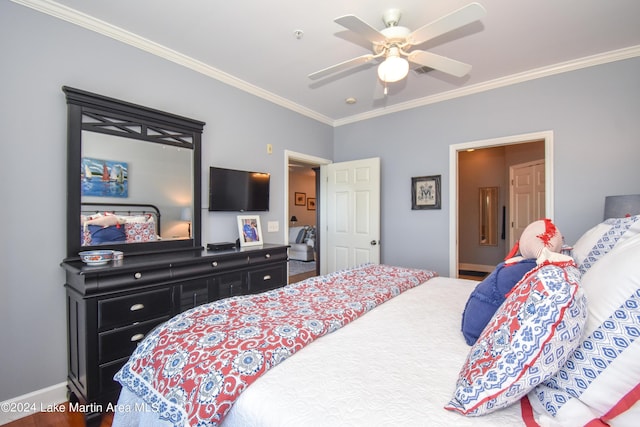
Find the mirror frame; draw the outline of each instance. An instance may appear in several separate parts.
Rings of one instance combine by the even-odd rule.
[[[81,188],[79,178],[81,174],[82,131],[89,131],[187,148],[193,150],[193,216],[191,226],[193,237],[186,239],[109,245],[109,249],[122,251],[126,254],[141,254],[180,250],[201,249],[201,137],[205,123],[203,122],[66,86],[61,87],[66,96],[67,104],[67,228],[67,258],[78,258],[79,251],[103,248],[104,246],[81,246]]]

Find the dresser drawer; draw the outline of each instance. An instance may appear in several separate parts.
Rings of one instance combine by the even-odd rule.
[[[171,317],[167,316],[162,318],[140,323],[129,327],[116,329],[108,332],[100,333],[98,337],[98,355],[99,363],[104,363],[113,361],[121,358],[130,356],[133,352],[138,344],[144,337],[149,332],[156,326],[170,318]]]
[[[167,282],[171,279],[171,272],[168,266],[165,268],[143,269],[115,274],[99,274],[97,277],[97,287],[102,290],[106,290],[114,288],[127,287],[146,284]]]
[[[280,263],[277,265],[256,269],[248,272],[249,290],[250,293],[257,293],[283,286],[286,284],[286,263]]]
[[[268,262],[273,262],[277,260],[287,260],[287,252],[286,248],[283,249],[276,249],[268,251],[262,251],[254,253],[249,253],[249,264],[256,264]]]
[[[118,382],[113,379],[114,376],[120,369],[128,360],[128,358],[124,358],[104,365],[100,365],[99,370],[99,393],[102,394],[108,393],[120,390],[121,386]]]
[[[209,259],[203,260],[204,262],[194,264],[173,266],[172,269],[172,278],[177,279],[197,276],[198,275],[205,275],[214,274],[219,271],[229,270],[235,268],[241,268],[247,266],[248,262],[248,258],[245,256],[238,256],[233,258],[213,259]]]
[[[171,292],[169,288],[164,289],[105,299],[98,301],[98,330],[104,330],[127,325],[164,316],[168,316],[171,312]]]

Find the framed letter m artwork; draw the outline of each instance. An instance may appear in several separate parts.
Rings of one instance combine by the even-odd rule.
[[[431,209],[441,209],[441,175],[432,175],[434,176],[412,177],[412,210]]]

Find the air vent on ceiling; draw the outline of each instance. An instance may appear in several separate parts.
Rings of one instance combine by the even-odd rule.
[[[425,66],[419,66],[421,67],[414,68],[413,71],[417,74],[419,75],[428,73],[434,70],[435,69]]]

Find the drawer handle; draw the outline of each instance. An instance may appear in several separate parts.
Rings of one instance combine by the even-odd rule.
[[[142,273],[138,272],[137,271],[134,275],[135,280],[136,279],[138,279],[142,278]]]
[[[216,267],[218,266],[218,262],[216,261],[214,261],[211,263],[212,267]]]
[[[134,335],[130,338],[131,343],[132,342],[137,342],[143,339],[144,338],[144,334],[140,334],[142,333]]]
[[[265,253],[265,258],[267,258],[267,259],[271,257],[271,256],[268,252],[266,255]]]
[[[264,281],[270,280],[273,277],[270,275],[265,275],[263,278]]]
[[[136,311],[144,309],[144,304],[135,304],[130,307],[130,311]]]

